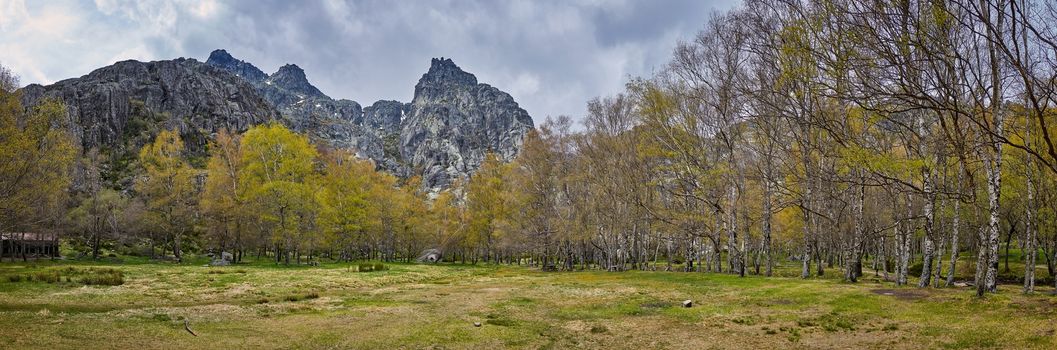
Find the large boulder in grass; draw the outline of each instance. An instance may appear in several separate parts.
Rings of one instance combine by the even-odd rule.
[[[421,253],[417,260],[418,262],[431,263],[439,263],[442,259],[442,252],[437,249],[427,249]]]
[[[225,266],[229,265],[233,263],[234,259],[232,254],[228,252],[221,252],[220,256],[213,256],[214,259],[210,262],[210,265],[215,266]]]

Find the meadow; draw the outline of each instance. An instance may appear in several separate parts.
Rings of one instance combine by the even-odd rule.
[[[966,287],[933,289],[898,287],[870,276],[853,285],[833,278],[745,277],[717,274],[650,271],[610,272],[593,271],[541,272],[527,267],[405,264],[325,264],[321,266],[279,266],[263,262],[221,267],[203,266],[203,261],[181,265],[112,259],[100,262],[51,261],[0,263],[0,349],[112,348],[117,349],[255,348],[264,349],[309,348],[444,348],[602,348],[613,349],[636,348],[1028,348],[1051,349],[1057,346],[1057,301],[1050,286],[1033,295],[1022,295],[1016,285],[1002,285],[1000,293],[979,299]],[[692,308],[683,307],[682,300],[693,300]],[[794,266],[781,271],[792,274]]]

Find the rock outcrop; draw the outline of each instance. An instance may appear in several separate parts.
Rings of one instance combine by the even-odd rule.
[[[512,161],[519,153],[524,135],[533,128],[533,121],[526,111],[520,107],[509,94],[486,84],[478,83],[475,76],[460,69],[451,59],[433,59],[429,70],[417,83],[408,119],[403,123],[400,139],[400,148],[403,158],[415,169],[421,169],[424,184],[432,188],[447,188],[456,179],[464,178],[479,168],[487,153],[495,153],[502,161]]]
[[[343,99],[336,100],[328,96],[310,83],[304,70],[293,64],[287,64],[271,75],[255,74],[259,69],[251,64],[234,58],[224,50],[214,50],[205,63],[226,70],[243,78],[248,82],[281,113],[285,124],[293,130],[305,133],[317,141],[324,142],[333,147],[344,148],[354,150],[359,157],[373,159],[384,168],[388,170],[399,170],[397,164],[385,160],[382,138],[360,126],[363,119],[363,109],[357,102]]]
[[[66,104],[71,131],[86,150],[95,147],[111,147],[123,144],[132,128],[136,128],[145,114],[161,114],[164,119],[148,121],[155,123],[160,122],[163,129],[178,128],[192,147],[204,146],[204,137],[222,128],[238,131],[279,118],[279,112],[256,92],[253,86],[238,77],[195,60],[182,59],[148,62],[124,61],[99,69],[79,78],[63,80],[47,86],[32,84],[22,89],[24,105],[30,106],[45,98],[59,98]]]

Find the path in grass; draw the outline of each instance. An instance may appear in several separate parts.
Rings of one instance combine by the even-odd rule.
[[[5,263],[0,266],[0,348],[202,348],[210,346],[242,348],[571,348],[894,348],[951,347],[1054,348],[1057,325],[1057,297],[1046,295],[1021,296],[1009,285],[1004,293],[979,300],[965,289],[921,290],[871,282],[850,285],[831,280],[808,280],[662,272],[590,272],[544,273],[517,267],[491,267],[391,265],[388,271],[358,273],[347,265],[287,268],[259,265],[216,268],[152,264],[106,265],[125,273],[123,286],[87,286],[74,282],[11,282],[7,276],[68,268],[47,263],[38,266]],[[681,308],[681,300],[692,299],[695,307]],[[185,322],[198,336],[184,330]]]

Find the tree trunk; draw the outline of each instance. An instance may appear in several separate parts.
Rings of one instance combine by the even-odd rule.
[[[952,286],[956,270],[957,260],[959,253],[959,236],[961,211],[960,210],[961,198],[957,198],[954,202],[951,236],[950,241],[951,241],[950,266],[947,274],[945,286]],[[962,187],[962,178],[964,171],[964,164],[959,161],[958,173],[956,180],[956,190],[960,197]]]

